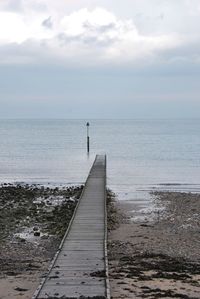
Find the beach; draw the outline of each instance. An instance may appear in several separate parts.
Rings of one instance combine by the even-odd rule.
[[[10,184],[3,184],[0,188],[0,276],[0,299],[30,299],[33,295],[42,279],[46,275],[49,266],[58,248],[70,221],[82,190],[82,186],[77,186],[58,188],[53,188],[35,185],[19,184],[14,185]]]
[[[200,254],[199,250],[200,238],[200,222],[199,218],[200,208],[200,195],[193,193],[169,192],[155,192],[151,193],[154,209],[149,209],[148,213],[139,216],[140,210],[134,201],[120,201],[110,189],[107,194],[108,228],[108,247],[109,275],[112,299],[133,298],[172,298],[195,299],[199,298],[200,276]],[[12,299],[16,298],[27,299],[31,298],[42,279],[46,274],[51,261],[57,250],[69,223],[83,186],[53,188],[34,185],[17,185],[5,184],[0,187],[1,215],[1,233],[0,252],[1,258],[0,269],[1,299]]]
[[[67,1],[59,0],[0,0],[0,189],[0,299],[171,299],[200,299],[200,33],[197,29],[200,25],[200,0],[169,1],[159,0],[108,1],[102,0]]]
[[[200,282],[200,254],[199,250],[200,238],[200,222],[199,218],[200,208],[200,195],[198,194],[175,192],[154,192],[152,195],[154,199],[154,203],[158,208],[159,213],[154,211],[148,216],[139,221],[134,220],[133,215],[137,207],[134,206],[134,202],[113,201],[112,218],[112,224],[110,228],[108,249],[109,255],[109,271],[112,299],[133,298],[179,298],[190,299],[199,298]]]

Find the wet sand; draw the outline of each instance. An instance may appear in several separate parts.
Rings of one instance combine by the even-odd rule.
[[[131,298],[147,298],[151,299],[158,298],[181,298],[185,299],[200,298],[200,253],[199,249],[200,243],[200,195],[188,193],[168,192],[156,192],[152,195],[155,208],[157,206],[157,211],[140,218],[140,222],[134,216],[137,212],[138,207],[129,202],[116,201],[112,210],[112,223],[109,234],[109,270],[112,299]]]

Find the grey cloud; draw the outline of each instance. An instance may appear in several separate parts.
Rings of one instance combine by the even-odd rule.
[[[16,12],[18,11],[22,11],[23,9],[22,1],[20,0],[7,0],[2,3],[0,3],[0,8],[1,6],[4,10]]]
[[[98,38],[98,37],[94,35],[95,36],[82,36],[81,39],[85,44],[92,45],[96,45],[98,47],[106,47],[111,46],[115,41],[116,43],[116,39],[111,38],[107,37],[103,37],[105,38],[102,40]]]
[[[52,60],[49,58],[46,46],[45,41],[36,42],[32,40],[28,40],[21,44],[13,43],[5,45],[0,46],[0,65],[28,65],[42,63],[43,61],[44,65]]]
[[[162,13],[156,18],[163,20],[165,16],[164,13]]]
[[[183,45],[177,46],[176,48],[172,49],[163,50],[158,53],[159,57],[161,57],[164,61],[172,63],[171,62],[189,63],[194,64],[192,63],[200,64],[200,40],[194,42],[190,42]]]
[[[37,1],[38,2],[32,1],[29,2],[29,0],[24,1],[22,0],[1,0],[0,3],[0,9],[2,8],[3,10],[15,12],[21,12],[25,11],[28,6],[29,10],[30,8],[35,11],[45,11],[47,10],[47,6],[44,3]],[[28,2],[26,4],[26,1]]]
[[[117,41],[119,39],[115,38],[111,38],[105,34],[111,30],[116,30],[117,32],[116,24],[112,23],[105,25],[93,25],[88,22],[83,23],[83,27],[85,30],[85,32],[81,34],[74,36],[68,35],[64,33],[61,33],[57,35],[57,39],[62,42],[61,43],[62,47],[63,46],[69,43],[75,42],[79,42],[87,45],[94,45],[98,47],[107,47],[111,45]]]
[[[111,38],[103,36],[105,37],[103,39],[99,39],[99,35],[97,34],[90,34],[89,36],[88,32],[86,35],[85,33],[74,36],[70,36],[64,33],[61,33],[57,35],[57,39],[61,42],[61,46],[65,46],[70,43],[82,43],[89,46],[90,45],[92,45],[98,47],[107,47],[111,45],[115,42],[116,42],[116,39]]]
[[[93,49],[93,45],[95,46],[96,56],[96,61],[98,61],[98,57],[103,53],[101,51],[104,46],[105,48],[115,42],[115,40],[109,39],[99,40],[94,36],[83,35],[75,36],[69,36],[61,32],[56,38],[62,48],[63,47],[66,52],[66,57],[58,57],[56,53],[53,52],[49,49],[48,40],[41,40],[39,43],[33,40],[29,40],[21,44],[13,43],[8,45],[0,46],[0,65],[26,65],[30,64],[53,65],[51,64],[63,65],[64,67],[77,65],[76,64],[84,61],[82,69],[87,68],[87,64],[91,59],[91,50],[87,53],[80,53],[80,58],[76,55],[72,56],[70,52],[68,56],[68,46],[71,42],[77,48],[83,44],[87,45],[89,49]],[[130,73],[145,76],[145,74],[148,76],[152,74],[168,75],[181,74],[179,75],[200,74],[200,67],[199,69],[200,61],[200,43],[192,45],[193,47],[187,45],[171,50],[172,49],[157,51],[153,61],[147,64],[141,60],[130,62],[120,66],[120,72],[124,71],[125,73],[130,72]],[[110,62],[110,67],[115,69],[115,71],[119,68]],[[96,62],[96,68],[99,69],[99,64]],[[82,55],[84,55],[84,60]]]
[[[50,16],[42,22],[42,26],[47,27],[45,28],[52,29],[53,28],[53,24],[52,17]]]
[[[83,26],[86,30],[98,33],[105,33],[111,30],[112,30],[116,29],[116,25],[113,23],[112,23],[105,25],[97,25],[95,26],[89,23],[90,22],[85,22],[83,25]]]
[[[71,43],[77,43],[81,41],[81,35],[71,36],[68,35],[62,32],[63,33],[59,33],[56,37],[56,38],[58,41],[60,46],[63,47],[64,47]]]

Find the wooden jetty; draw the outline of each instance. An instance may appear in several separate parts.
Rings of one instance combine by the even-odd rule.
[[[106,205],[106,155],[97,155],[88,177],[80,199],[72,219],[58,251],[53,261],[48,274],[37,290],[32,299],[63,298],[70,298],[80,299],[87,298],[110,299],[108,276],[107,259],[107,228]]]

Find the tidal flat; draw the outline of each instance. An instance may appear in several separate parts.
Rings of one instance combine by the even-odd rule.
[[[68,226],[79,198],[82,192],[83,186],[76,186],[57,188],[47,187],[36,185],[18,184],[14,185],[10,184],[2,184],[0,187],[0,294],[1,299],[14,299],[12,298],[30,299],[47,271],[50,263],[58,248]]]
[[[136,221],[132,216],[134,209],[134,203],[127,202],[111,199],[109,218],[110,226],[108,249],[109,271],[112,299],[146,298],[150,299],[163,298],[171,298],[194,299],[199,298],[200,286],[200,253],[199,249],[200,239],[200,195],[192,193],[172,192],[153,192],[154,205],[159,213],[152,212],[153,217],[141,217],[142,221]]]

